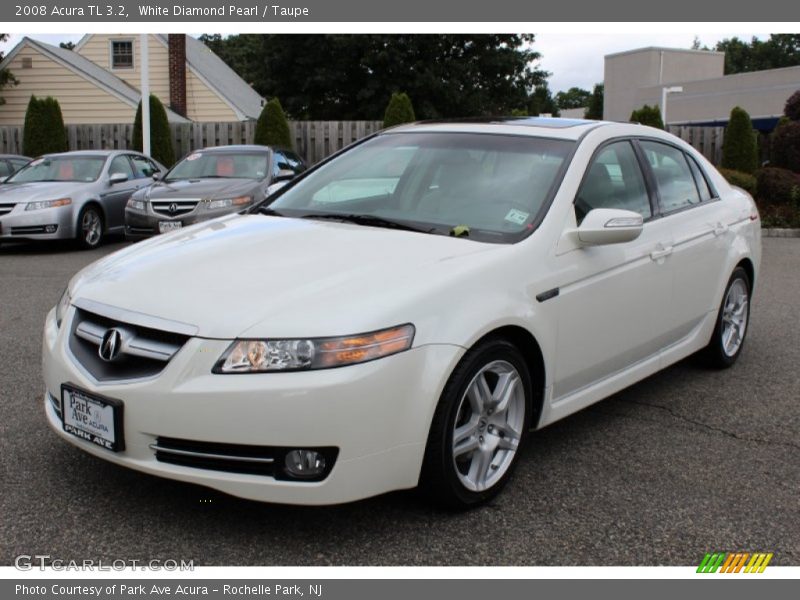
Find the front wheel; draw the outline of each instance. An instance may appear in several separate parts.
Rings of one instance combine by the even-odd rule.
[[[80,213],[77,224],[76,242],[80,248],[87,249],[92,249],[99,246],[103,238],[104,224],[102,215],[97,207],[92,205],[88,205],[83,208]]]
[[[711,339],[704,352],[707,360],[714,368],[726,368],[732,366],[738,358],[742,350],[749,323],[751,281],[746,271],[742,267],[737,267],[729,280],[717,318],[717,322]]]
[[[452,507],[470,507],[486,501],[495,496],[508,481],[524,441],[529,424],[529,409],[532,390],[530,375],[522,355],[515,346],[505,340],[495,339],[481,344],[466,354],[449,379],[437,406],[429,435],[420,484],[436,502]]]

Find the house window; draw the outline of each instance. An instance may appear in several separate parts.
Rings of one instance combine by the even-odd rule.
[[[23,57],[22,60],[22,67],[23,69],[27,69],[32,68],[33,64],[32,63],[32,57]]]
[[[133,42],[130,40],[116,40],[111,42],[111,65],[112,69],[131,69],[134,67],[133,60]]]

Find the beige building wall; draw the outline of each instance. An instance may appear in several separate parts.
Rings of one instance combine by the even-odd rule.
[[[687,81],[691,81],[723,77],[724,71],[724,53],[692,50],[657,48],[646,48],[609,55],[605,57],[604,78],[604,120],[627,121],[632,111],[644,105],[640,93],[641,88],[658,88],[659,92],[655,99],[648,93],[646,103],[660,105],[660,91],[661,87]]]
[[[738,74],[699,81],[682,82],[683,93],[670,94],[668,98],[666,119],[668,123],[697,122],[721,120],[726,121],[734,107],[739,106],[745,109],[752,118],[777,116],[782,114],[787,99],[800,88],[800,66]],[[639,105],[656,103],[660,104],[661,90],[659,86],[639,89],[635,97]]]
[[[88,37],[76,51],[82,56],[123,80],[136,90],[140,90],[141,78],[141,47],[139,35],[110,34],[93,34]],[[167,48],[153,35],[148,35],[148,57],[150,77],[150,90],[165,106],[169,106],[169,77]],[[133,68],[119,69],[111,69],[111,43],[115,40],[133,42]]]
[[[141,51],[139,35],[110,34],[94,34],[89,37],[79,49],[80,54],[124,80],[136,89],[140,89],[141,77]],[[221,97],[196,74],[187,63],[186,87],[187,99],[187,118],[194,121],[233,121],[238,120],[236,113]],[[169,107],[169,60],[167,47],[156,35],[148,35],[148,50],[151,93],[155,94],[165,106]],[[112,40],[129,40],[133,42],[134,64],[133,69],[111,69],[111,44]]]
[[[26,110],[31,95],[57,97],[60,105],[65,124],[79,124],[133,122],[135,114],[134,108],[112,94],[98,87],[73,71],[44,55],[30,45],[25,45],[12,59],[8,67],[19,82],[16,86],[4,88],[2,94],[7,103],[0,107],[0,125],[23,125]],[[31,68],[23,68],[23,59],[30,59]]]

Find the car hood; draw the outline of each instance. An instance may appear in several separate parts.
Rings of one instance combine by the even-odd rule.
[[[172,182],[157,181],[146,189],[146,198],[153,200],[185,198],[221,198],[251,193],[261,185],[258,180],[234,178],[181,180]]]
[[[476,262],[465,257],[496,252],[505,246],[443,236],[333,222],[252,215],[231,215],[157,237],[115,253],[86,268],[71,283],[73,299],[84,299],[194,326],[201,337],[217,338],[252,337],[312,337],[356,333],[404,323],[413,317],[404,307],[420,304],[419,299],[435,289],[447,288],[447,281]]]
[[[48,200],[62,198],[78,192],[92,185],[97,182],[33,182],[29,183],[13,183],[0,185],[0,202],[12,202],[17,203],[24,202]]]

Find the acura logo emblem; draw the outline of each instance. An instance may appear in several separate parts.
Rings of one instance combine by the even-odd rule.
[[[111,362],[117,359],[120,353],[122,346],[122,334],[118,329],[114,328],[107,330],[103,336],[101,344],[98,350],[98,353],[101,359],[107,362]]]
[[[173,203],[170,204],[168,208],[169,212],[173,214],[177,212],[178,208],[177,204],[173,202]]]

